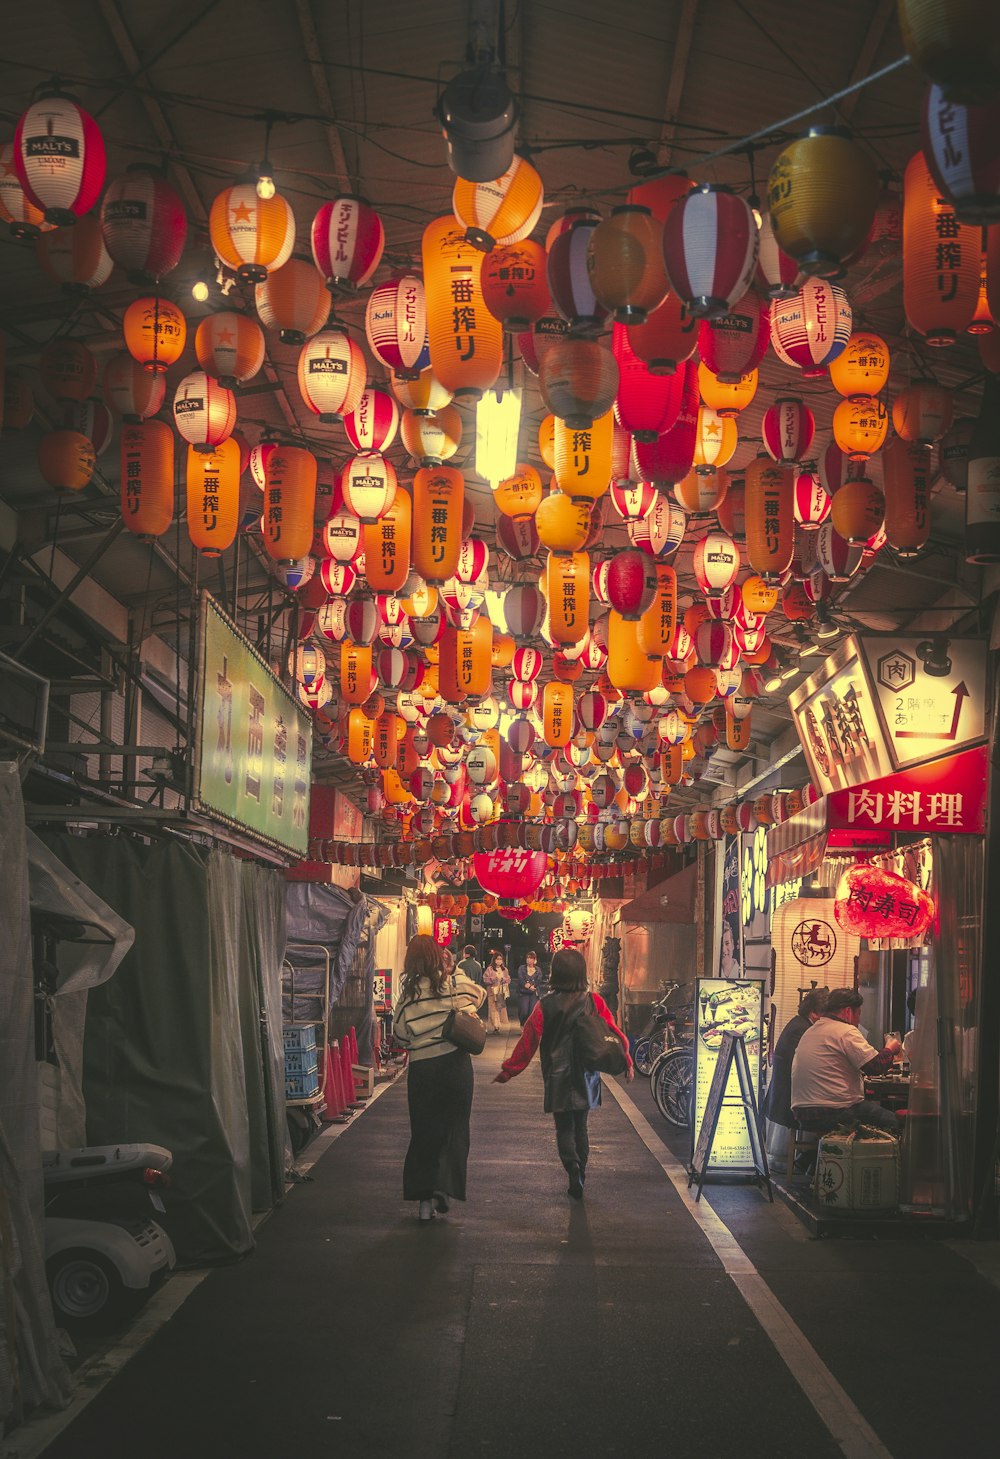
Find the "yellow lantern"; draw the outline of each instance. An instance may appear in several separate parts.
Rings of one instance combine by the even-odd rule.
[[[732,457],[738,444],[738,427],[734,418],[720,416],[716,411],[703,407],[698,412],[694,458],[695,468],[709,471],[726,465]]]
[[[753,401],[757,390],[759,373],[755,368],[732,383],[724,383],[701,362],[698,367],[699,392],[703,405],[724,419],[735,417]]]
[[[424,412],[419,413],[408,409],[403,412],[400,424],[400,436],[407,451],[422,466],[438,465],[454,456],[462,440],[462,420],[457,409],[449,405],[431,414]]]
[[[394,769],[397,758],[403,722],[399,716],[391,711],[383,710],[375,721],[372,751],[376,763],[383,771]]]
[[[729,484],[728,472],[724,468],[713,471],[699,471],[692,469],[674,488],[674,495],[679,505],[689,512],[702,513],[717,511],[726,498]]]
[[[543,499],[535,513],[535,526],[541,544],[553,552],[575,553],[583,548],[590,534],[591,522],[591,506],[587,499],[575,500],[561,491],[553,490]]]
[[[348,716],[347,747],[348,758],[356,765],[363,765],[370,759],[372,754],[374,725],[362,709],[357,707],[350,710]]]
[[[870,541],[884,524],[885,504],[882,491],[867,478],[856,478],[844,482],[832,496],[830,519],[834,529],[840,537],[851,544],[864,544]]]
[[[347,704],[359,707],[365,703],[371,693],[373,680],[372,659],[372,649],[370,645],[357,645],[346,639],[340,644],[340,685],[342,697]]]
[[[122,322],[123,335],[126,347],[133,358],[151,373],[162,373],[181,356],[186,342],[187,326],[183,313],[175,304],[158,296],[135,299],[125,311]]]
[[[1000,86],[1000,16],[994,8],[980,4],[978,0],[898,0],[898,18],[904,46],[914,64],[928,77],[940,86],[949,100],[969,105],[984,103],[995,97]]]
[[[974,318],[979,296],[981,228],[960,223],[953,207],[941,196],[921,152],[916,152],[907,165],[904,180],[903,235],[903,299],[906,318],[911,327],[932,346],[952,346]]]
[[[399,405],[419,415],[432,415],[444,409],[451,401],[453,392],[440,383],[434,375],[432,368],[428,365],[414,378],[393,373],[390,378],[390,388]]]
[[[574,498],[596,500],[610,488],[614,434],[614,410],[610,410],[585,427],[573,428],[564,420],[554,417],[554,443],[555,477],[561,491]]]
[[[543,463],[551,470],[555,470],[555,433],[556,417],[550,413],[543,418],[539,426],[538,435],[538,447]]]
[[[893,438],[887,443],[882,456],[883,466],[885,525],[887,543],[902,559],[916,556],[927,543],[931,527],[930,486],[933,478],[931,450],[924,445]]]
[[[166,532],[172,521],[174,513],[174,435],[163,421],[151,420],[141,424],[124,426],[121,438],[120,490],[122,515],[126,528],[143,540],[150,541]]]
[[[574,693],[572,685],[552,680],[546,684],[543,691],[543,737],[547,745],[554,748],[560,748],[570,743],[574,729]]]
[[[330,298],[322,276],[311,261],[306,259],[291,259],[282,267],[269,273],[267,278],[255,285],[254,300],[258,316],[265,328],[278,332],[282,343],[300,346],[324,327],[330,315]]]
[[[419,580],[407,593],[399,598],[402,606],[408,617],[421,619],[428,617],[434,613],[438,605],[438,589]]]
[[[885,406],[876,397],[862,397],[841,401],[834,412],[833,421],[833,432],[836,443],[849,459],[856,462],[865,461],[881,447],[885,440],[888,429],[888,416]]]
[[[630,203],[618,207],[591,232],[587,246],[587,269],[591,288],[598,301],[622,324],[641,325],[666,297],[669,287],[663,260],[663,225],[646,207]]]
[[[40,473],[47,484],[55,488],[76,491],[82,490],[91,480],[95,467],[95,451],[92,442],[81,433],[66,429],[50,430],[40,438],[37,456]]]
[[[549,634],[557,644],[576,644],[586,635],[589,621],[590,577],[590,558],[586,552],[563,553],[549,552],[544,577],[544,585],[549,611]]]
[[[920,379],[915,381],[896,396],[892,406],[892,419],[896,434],[905,441],[928,445],[941,439],[952,423],[954,404],[952,392],[930,379]]]
[[[215,197],[210,210],[209,229],[212,246],[220,261],[246,282],[259,283],[273,270],[279,270],[290,258],[295,242],[295,219],[290,205],[277,192],[269,198],[260,197],[255,183],[240,183],[224,190]]]
[[[485,614],[480,614],[470,630],[453,629],[448,623],[443,626],[440,642],[439,682],[443,697],[451,703],[462,703],[466,698],[479,699],[490,692],[491,678],[492,626]]]
[[[773,234],[779,248],[795,260],[804,273],[829,278],[840,277],[843,262],[862,247],[871,228],[880,194],[880,177],[868,154],[840,127],[816,127],[787,146],[774,162],[768,181],[768,201]]]
[[[188,446],[185,477],[188,535],[194,546],[206,557],[218,557],[234,540],[239,526],[240,510],[240,475],[241,455],[239,443],[231,437],[208,453],[196,451],[192,446]]]
[[[617,610],[611,609],[608,615],[608,652],[607,671],[611,684],[617,689],[627,692],[650,692],[660,681],[661,665],[660,659],[650,659],[640,645],[638,634],[641,620],[625,619]]]
[[[830,380],[839,394],[849,399],[856,399],[877,395],[885,386],[888,380],[890,364],[890,351],[884,339],[869,331],[859,331],[851,335],[844,349],[829,365]]]
[[[503,363],[503,325],[488,311],[481,288],[482,253],[466,240],[462,229],[452,214],[435,220],[426,226],[421,243],[431,365],[436,379],[455,395],[476,398],[496,383]]]
[[[510,666],[516,648],[516,643],[513,637],[500,631],[494,625],[492,633],[491,664],[493,668],[502,669]]]
[[[759,456],[747,466],[745,481],[745,517],[748,561],[767,584],[780,578],[791,563],[794,547],[794,479],[790,468],[765,456]]]
[[[517,243],[529,236],[538,222],[544,201],[544,190],[541,178],[533,166],[522,157],[515,155],[510,166],[498,179],[486,181],[472,181],[460,176],[454,186],[452,200],[454,218],[466,230],[465,239],[476,248],[486,252],[496,247]]]
[[[660,659],[669,653],[677,627],[677,583],[675,570],[667,564],[657,561],[655,565],[656,587],[653,601],[639,619],[637,631],[637,640],[640,648],[651,658]]]
[[[376,592],[397,593],[404,585],[409,577],[412,529],[412,501],[407,491],[399,486],[387,512],[380,519],[363,525],[363,536],[365,559],[365,574],[370,588]]]
[[[426,583],[433,585],[442,583],[454,575],[458,567],[463,537],[463,516],[465,496],[465,484],[462,472],[455,468],[441,466],[436,468],[421,468],[416,472],[413,485],[413,516],[414,526],[412,546],[413,566]]]
[[[493,489],[493,499],[498,510],[502,515],[516,519],[533,516],[542,499],[543,488],[540,475],[533,466],[519,463],[514,475],[506,479]]]
[[[265,470],[264,509],[262,526],[264,546],[268,556],[277,561],[296,560],[308,554],[314,533],[314,516],[317,475],[316,457],[302,447],[280,446],[268,458]]]

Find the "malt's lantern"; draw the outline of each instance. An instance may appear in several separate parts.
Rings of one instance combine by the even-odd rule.
[[[630,339],[635,355],[646,364],[652,374],[672,374],[682,364],[692,356],[699,343],[699,322],[685,309],[683,301],[672,291],[661,304],[649,314],[644,323],[630,326]]]
[[[307,554],[313,539],[313,522],[317,475],[316,458],[305,448],[281,445],[270,457],[267,463],[262,530],[265,550],[274,561],[295,560]]]
[[[553,748],[560,748],[569,744],[574,732],[574,693],[572,685],[552,680],[544,686],[542,700],[543,738],[546,744]]]
[[[608,411],[585,426],[573,427],[564,419],[553,417],[553,469],[559,489],[572,498],[595,500],[605,494],[610,483],[615,424],[612,411]]]
[[[766,411],[762,425],[762,438],[764,446],[773,459],[792,464],[797,463],[807,456],[815,431],[815,422],[812,412],[799,398],[780,398]]]
[[[898,0],[898,18],[904,46],[914,64],[933,82],[941,87],[947,100],[972,105],[988,102],[1000,92],[1000,15],[992,6],[979,4],[977,0]]]
[[[481,273],[483,298],[491,314],[500,321],[507,333],[525,332],[551,309],[546,273],[546,255],[541,245],[529,239],[517,243],[495,248],[483,259]]]
[[[105,247],[97,214],[89,214],[79,220],[75,227],[42,232],[35,240],[36,257],[44,273],[68,295],[85,295],[102,286],[112,274],[113,262]]]
[[[663,254],[670,287],[683,302],[689,314],[701,319],[723,314],[744,296],[753,279],[758,258],[759,236],[753,214],[745,201],[724,187],[704,185],[685,193],[675,204],[665,220],[663,235]]]
[[[39,232],[52,230],[56,225],[45,222],[43,211],[30,202],[18,178],[14,160],[14,149],[12,140],[0,144],[0,218],[8,223],[13,237],[17,239],[38,237]]]
[[[924,444],[893,438],[885,446],[882,456],[886,540],[900,558],[916,557],[928,541],[931,523],[930,489],[933,476],[931,451]]]
[[[600,222],[590,235],[586,258],[591,286],[597,299],[619,324],[642,324],[664,300],[669,288],[663,261],[663,225],[646,207],[629,202],[612,210],[610,217]]]
[[[759,231],[760,240],[756,282],[768,299],[791,298],[797,291],[797,281],[800,275],[798,263],[780,248],[775,237],[772,221],[769,213],[764,211]]]
[[[766,353],[770,339],[770,308],[752,286],[728,311],[712,319],[703,320],[698,329],[699,354],[703,365],[724,384],[733,384],[758,366]]]
[[[790,565],[794,548],[793,478],[789,468],[759,455],[747,468],[745,482],[745,497],[747,552],[750,565],[768,583],[780,578]]]
[[[853,333],[843,351],[829,366],[830,381],[841,396],[851,399],[877,395],[888,382],[890,362],[889,348],[881,337],[868,331]]]
[[[740,567],[740,552],[732,537],[723,530],[711,530],[695,546],[692,563],[696,580],[703,593],[714,595],[724,594],[736,580]]]
[[[642,693],[652,691],[660,681],[661,661],[649,657],[642,647],[639,638],[640,625],[639,614],[627,617],[612,609],[608,619],[608,655],[607,672],[611,683],[615,688],[627,693]]]
[[[366,336],[373,355],[391,371],[404,378],[416,379],[429,363],[426,305],[423,282],[417,274],[406,272],[378,285],[368,296],[365,317]]]
[[[187,231],[187,218],[180,196],[163,175],[152,168],[140,164],[130,166],[126,173],[110,184],[103,199],[100,216],[104,242],[113,261],[125,269],[130,281],[141,284],[153,284],[176,267],[183,252]]]
[[[46,432],[39,441],[37,455],[39,470],[46,483],[55,488],[76,491],[82,490],[91,481],[96,463],[93,443],[81,433],[66,429],[57,429]]]
[[[63,337],[52,340],[42,348],[39,363],[40,377],[49,395],[58,403],[85,400],[92,392],[97,382],[97,363],[91,351],[79,340]]]
[[[419,413],[409,409],[404,411],[401,420],[401,438],[404,446],[414,460],[421,466],[425,467],[438,465],[454,456],[462,440],[462,422],[460,412],[453,406],[445,405],[433,414]]]
[[[863,462],[880,449],[885,440],[888,429],[888,413],[880,400],[874,397],[861,397],[841,401],[834,412],[833,430],[837,447],[853,462]]]
[[[601,329],[609,313],[594,294],[587,263],[590,240],[601,221],[599,215],[571,209],[569,225],[553,237],[551,231],[547,245],[547,282],[551,298],[557,312],[576,333],[593,333]]]
[[[104,183],[106,170],[106,156],[103,138],[95,121],[73,98],[54,89],[45,93],[30,105],[18,122],[13,141],[13,158],[18,178],[29,202],[44,213],[46,222],[62,227],[73,224],[95,206]]]
[[[255,286],[254,301],[259,319],[266,329],[278,331],[281,342],[292,345],[301,345],[326,325],[330,310],[330,301],[321,276],[310,261],[294,257]]]
[[[575,645],[583,640],[589,628],[590,576],[590,560],[587,552],[561,553],[549,552],[546,565],[546,593],[549,613],[548,624],[549,633],[557,644]]]
[[[225,189],[216,196],[210,208],[209,229],[212,246],[220,261],[246,282],[260,283],[270,272],[280,270],[290,257],[295,243],[295,220],[291,207],[281,195],[276,193],[268,199],[259,197],[255,183],[240,183]]]
[[[477,398],[496,383],[503,361],[503,331],[501,323],[490,313],[483,298],[481,282],[482,253],[467,241],[453,215],[434,220],[423,230],[422,255],[431,367],[437,380],[455,395]]]
[[[793,296],[776,302],[771,309],[771,343],[775,352],[784,363],[801,370],[808,379],[821,376],[845,348],[852,332],[853,313],[844,291],[824,278],[810,278]]]
[[[354,291],[369,283],[381,260],[385,241],[384,227],[378,215],[365,199],[352,195],[343,195],[324,205],[315,214],[311,227],[310,240],[314,263],[330,290]]]
[[[236,405],[233,393],[200,369],[185,376],[178,385],[173,401],[173,414],[175,425],[181,437],[196,449],[211,451],[231,435],[236,423]],[[308,542],[300,553],[290,554],[299,557],[308,550]]]
[[[668,654],[675,634],[678,620],[676,573],[673,568],[662,562],[654,562],[655,586],[653,600],[640,618],[637,633],[637,642],[642,651],[652,658],[661,659]]]
[[[949,428],[953,419],[954,403],[951,391],[929,379],[918,379],[908,386],[895,397],[892,407],[892,422],[897,435],[905,441],[929,445],[939,440]]]
[[[868,544],[882,526],[885,514],[885,503],[882,491],[872,482],[866,478],[851,478],[833,495],[830,519],[834,531],[850,545]]]
[[[305,404],[323,423],[332,423],[356,409],[366,386],[367,368],[362,350],[343,330],[331,328],[321,331],[306,341],[300,352],[297,371],[300,393]]]
[[[517,468],[516,473],[493,489],[493,499],[499,513],[506,517],[517,519],[533,516],[542,499],[543,492],[541,477],[533,466],[521,463]]]
[[[421,468],[416,472],[413,485],[413,535],[412,550],[413,566],[426,583],[435,585],[443,583],[455,573],[461,552],[465,485],[461,471],[447,466]]]
[[[397,479],[394,467],[377,452],[356,455],[349,461],[341,476],[341,487],[346,508],[355,513],[363,524],[375,523],[391,506],[397,491]]]
[[[702,404],[722,418],[734,418],[753,401],[758,385],[758,369],[753,369],[733,382],[724,383],[702,362],[698,367],[699,391]]]
[[[176,305],[158,296],[150,296],[133,301],[127,308],[123,317],[122,326],[125,345],[132,357],[145,369],[153,373],[165,372],[182,355],[187,337],[187,325],[183,314]]]
[[[932,346],[952,346],[973,320],[978,302],[980,279],[980,229],[960,222],[951,204],[941,196],[921,152],[916,152],[907,165],[904,180],[903,239],[903,302],[907,323]]]
[[[768,182],[768,205],[775,242],[808,275],[836,278],[842,271],[842,264],[860,249],[871,229],[880,195],[880,180],[875,166],[869,156],[842,127],[815,127],[783,149],[772,166]]]
[[[120,445],[120,491],[122,518],[127,529],[147,542],[164,534],[172,523],[174,512],[174,437],[170,427],[163,422],[153,420],[137,425],[128,425],[123,428]]]
[[[541,178],[535,168],[522,157],[515,155],[509,168],[495,180],[476,182],[459,176],[454,186],[452,200],[454,217],[465,230],[465,240],[484,252],[518,243],[528,238],[539,220],[544,200],[544,190]]]
[[[198,452],[189,446],[187,454],[186,475],[187,531],[192,544],[206,557],[218,557],[235,539],[238,527],[240,484],[240,450],[237,442],[231,438],[218,445],[211,453]]]
[[[584,429],[593,425],[594,421],[610,411],[618,389],[619,373],[613,354],[601,343],[595,340],[568,336],[555,344],[545,357],[539,376],[539,386],[546,408],[572,429]]]
[[[231,390],[255,376],[263,365],[265,357],[265,342],[263,333],[258,323],[245,314],[232,310],[209,315],[200,321],[195,336],[195,352],[201,369],[218,380],[220,384]]]

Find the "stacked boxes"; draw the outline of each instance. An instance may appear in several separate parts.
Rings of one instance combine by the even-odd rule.
[[[283,1029],[283,1039],[285,1055],[285,1086],[286,1100],[310,1099],[319,1093],[319,1071],[315,1024],[286,1025]]]

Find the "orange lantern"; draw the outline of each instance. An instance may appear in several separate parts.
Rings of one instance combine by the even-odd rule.
[[[940,86],[949,100],[965,104],[983,103],[993,98],[1000,87],[1000,32],[997,12],[972,0],[898,0],[898,18],[904,46],[914,64],[928,77]]]
[[[841,401],[834,412],[833,431],[836,444],[852,461],[859,462],[865,461],[883,445],[888,429],[888,416],[885,406],[876,397],[862,397]]]
[[[390,387],[397,402],[405,409],[412,410],[415,415],[432,415],[444,409],[451,401],[453,392],[445,387],[434,375],[431,367],[427,366],[415,377],[393,373],[390,378]]]
[[[421,413],[408,409],[403,412],[400,425],[400,435],[406,449],[421,466],[439,465],[454,455],[462,440],[462,423],[460,414],[456,408],[446,405],[433,414]]]
[[[903,236],[903,276],[904,310],[908,324],[932,346],[953,345],[974,319],[979,296],[981,228],[960,223],[953,207],[941,196],[920,151],[910,159],[904,179]]]
[[[752,713],[749,709],[741,716],[737,717],[733,712],[727,700],[725,715],[726,740],[727,748],[733,751],[743,751],[749,748],[751,737],[751,725]]]
[[[510,666],[516,648],[516,643],[513,637],[500,631],[494,625],[492,636],[491,663],[492,667],[502,669]]]
[[[699,335],[699,321],[689,314],[679,296],[671,292],[643,323],[630,326],[629,341],[635,354],[654,375],[671,374],[695,352]]]
[[[867,544],[882,527],[885,514],[885,504],[882,491],[866,477],[847,480],[833,495],[830,518],[835,532],[846,541],[853,544]]]
[[[263,365],[265,356],[265,342],[263,332],[257,322],[237,310],[227,310],[206,317],[199,323],[195,336],[195,352],[201,369],[218,380],[226,388],[232,389],[254,377]]]
[[[41,351],[39,366],[42,382],[49,394],[56,402],[85,400],[93,391],[97,378],[97,364],[91,352],[81,341],[65,338],[58,338],[49,342]]]
[[[272,559],[279,561],[295,560],[306,555],[312,542],[317,475],[317,460],[307,449],[291,446],[279,446],[268,458],[265,471],[264,510],[262,527],[265,550]]]
[[[534,240],[527,239],[517,243],[493,249],[483,260],[481,274],[483,295],[487,308],[508,332],[523,332],[550,311],[551,304],[546,275],[546,256],[544,248]]]
[[[51,487],[75,491],[81,491],[91,480],[95,466],[95,451],[92,442],[82,434],[68,429],[56,429],[44,434],[38,444],[38,465],[43,478]]]
[[[689,512],[706,513],[719,509],[727,495],[729,483],[728,473],[723,468],[712,471],[697,471],[693,469],[674,487],[674,495],[679,505]]]
[[[105,368],[103,386],[104,399],[109,408],[119,414],[126,422],[134,424],[156,414],[161,408],[165,399],[166,383],[164,375],[148,372],[127,352],[123,351],[111,356]]]
[[[663,658],[670,652],[677,626],[677,583],[675,570],[665,563],[655,562],[656,588],[653,601],[640,618],[637,630],[637,642],[642,651],[652,658]]]
[[[448,623],[443,626],[440,642],[440,686],[443,697],[451,703],[460,703],[469,698],[477,699],[489,693],[491,681],[492,626],[485,614],[480,614],[470,630],[454,629]]]
[[[627,619],[612,608],[608,615],[608,652],[607,671],[611,684],[617,689],[627,692],[650,692],[660,683],[661,663],[659,659],[651,659],[642,648],[639,639],[640,619]]]
[[[613,411],[609,410],[586,426],[574,428],[565,420],[555,417],[549,417],[553,422],[554,469],[556,481],[561,491],[573,498],[595,500],[603,495],[610,486],[615,425]]]
[[[554,552],[574,553],[583,548],[590,534],[591,520],[591,505],[586,499],[575,500],[561,491],[553,490],[545,497],[536,510],[534,520],[539,539],[543,546]]]
[[[702,705],[708,703],[715,697],[717,690],[717,681],[715,671],[707,666],[697,666],[688,670],[684,676],[684,692],[694,705]]]
[[[547,559],[545,575],[545,587],[549,613],[549,635],[558,644],[576,644],[587,634],[589,621],[590,581],[590,558],[586,552],[561,553],[550,552]]]
[[[441,584],[456,573],[461,552],[465,487],[463,473],[455,468],[441,466],[436,468],[421,468],[416,473],[413,485],[413,516],[414,526],[412,552],[414,568],[428,584]]]
[[[213,201],[209,217],[209,230],[212,246],[220,261],[246,282],[259,283],[273,270],[279,270],[290,258],[295,241],[295,219],[290,204],[276,192],[271,198],[260,198],[255,183],[242,183],[223,190]]]
[[[486,181],[475,181],[459,176],[454,186],[452,200],[454,217],[465,229],[465,240],[484,252],[516,243],[528,238],[539,220],[544,200],[542,180],[534,167],[521,156],[515,155],[510,165],[500,177]]]
[[[503,363],[503,331],[501,323],[490,312],[483,297],[481,283],[482,253],[466,240],[461,227],[451,215],[434,220],[423,230],[422,255],[431,367],[437,380],[455,395],[477,397],[496,383]]]
[[[539,473],[533,466],[519,463],[515,474],[493,489],[493,500],[501,515],[516,519],[533,516],[542,499],[542,482]]]
[[[355,764],[362,765],[371,758],[374,734],[374,725],[362,709],[357,707],[350,710],[348,716],[347,747],[348,758]]]
[[[896,434],[905,441],[928,445],[939,440],[946,432],[952,423],[954,404],[952,392],[929,379],[920,379],[915,381],[897,395],[892,406],[892,419]]]
[[[541,363],[539,375],[539,386],[546,408],[572,428],[588,428],[599,417],[610,412],[619,386],[619,369],[611,351],[600,341],[567,335],[554,341]]]
[[[372,667],[372,647],[356,645],[345,639],[340,646],[340,681],[341,693],[346,703],[358,706],[363,705],[371,693],[375,678]]]
[[[208,454],[188,447],[186,470],[187,530],[191,542],[205,557],[218,557],[234,540],[239,524],[240,478],[241,451],[237,441],[230,437]]]
[[[145,369],[153,373],[163,372],[178,359],[183,352],[187,336],[187,325],[183,314],[175,304],[157,295],[134,300],[126,309],[122,322],[124,340],[129,353]]]
[[[791,563],[794,547],[794,478],[790,467],[759,455],[747,468],[745,480],[745,505],[747,548],[750,565],[767,582],[773,582],[782,575]]]
[[[831,278],[840,277],[842,262],[861,249],[871,229],[880,195],[879,175],[869,156],[841,127],[816,127],[787,146],[773,163],[767,187],[771,227],[779,248],[796,261],[805,274]]]
[[[301,345],[326,325],[330,311],[330,300],[322,276],[309,259],[291,259],[282,267],[269,273],[266,279],[255,286],[255,305],[259,319],[266,329],[279,331],[281,341],[286,344]]]
[[[395,768],[400,742],[403,723],[399,716],[391,711],[383,711],[376,719],[373,742],[373,753],[376,763],[383,771]]]
[[[734,454],[738,443],[738,427],[734,419],[720,416],[716,411],[703,407],[698,412],[694,458],[695,469],[712,470],[726,465]]]
[[[874,396],[882,390],[888,381],[890,362],[889,348],[881,337],[869,331],[860,331],[851,335],[844,349],[829,365],[830,381],[841,396],[852,399]]]
[[[556,417],[550,413],[543,418],[539,426],[538,435],[538,447],[543,463],[551,470],[555,470],[555,433]]]
[[[365,560],[365,574],[370,588],[377,592],[396,593],[404,586],[409,575],[412,528],[412,501],[406,489],[398,488],[391,505],[384,515],[373,522],[364,524],[363,533]]]
[[[174,437],[170,427],[161,421],[151,420],[141,424],[124,426],[120,446],[120,490],[122,517],[128,530],[147,542],[162,535],[171,524],[174,513]]]
[[[78,219],[74,226],[64,226],[38,236],[35,243],[36,255],[45,274],[67,294],[84,295],[102,286],[112,274],[113,263],[104,243],[99,211],[95,211]]]
[[[931,527],[930,487],[933,476],[931,451],[924,445],[895,438],[888,442],[883,452],[884,501],[886,540],[901,558],[915,557],[927,543]]]
[[[663,224],[646,208],[634,202],[613,209],[611,216],[599,223],[590,235],[587,247],[587,269],[591,288],[597,300],[619,323],[641,325],[666,297],[669,287],[663,260]]]
[[[755,369],[740,376],[734,383],[724,383],[702,363],[698,367],[699,392],[704,406],[723,419],[735,417],[752,402],[757,391],[759,371]]]
[[[743,582],[740,590],[744,608],[750,612],[761,615],[765,615],[773,610],[777,604],[779,589],[777,585],[765,583],[761,577],[752,575]]]

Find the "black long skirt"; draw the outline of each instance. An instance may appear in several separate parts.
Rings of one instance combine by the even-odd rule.
[[[467,1164],[470,1140],[470,1121],[474,1081],[471,1057],[467,1052],[456,1049],[451,1053],[409,1063],[407,1087],[411,1137],[404,1164],[403,1183],[404,1200],[425,1200],[440,1192],[454,1199],[465,1201]]]

